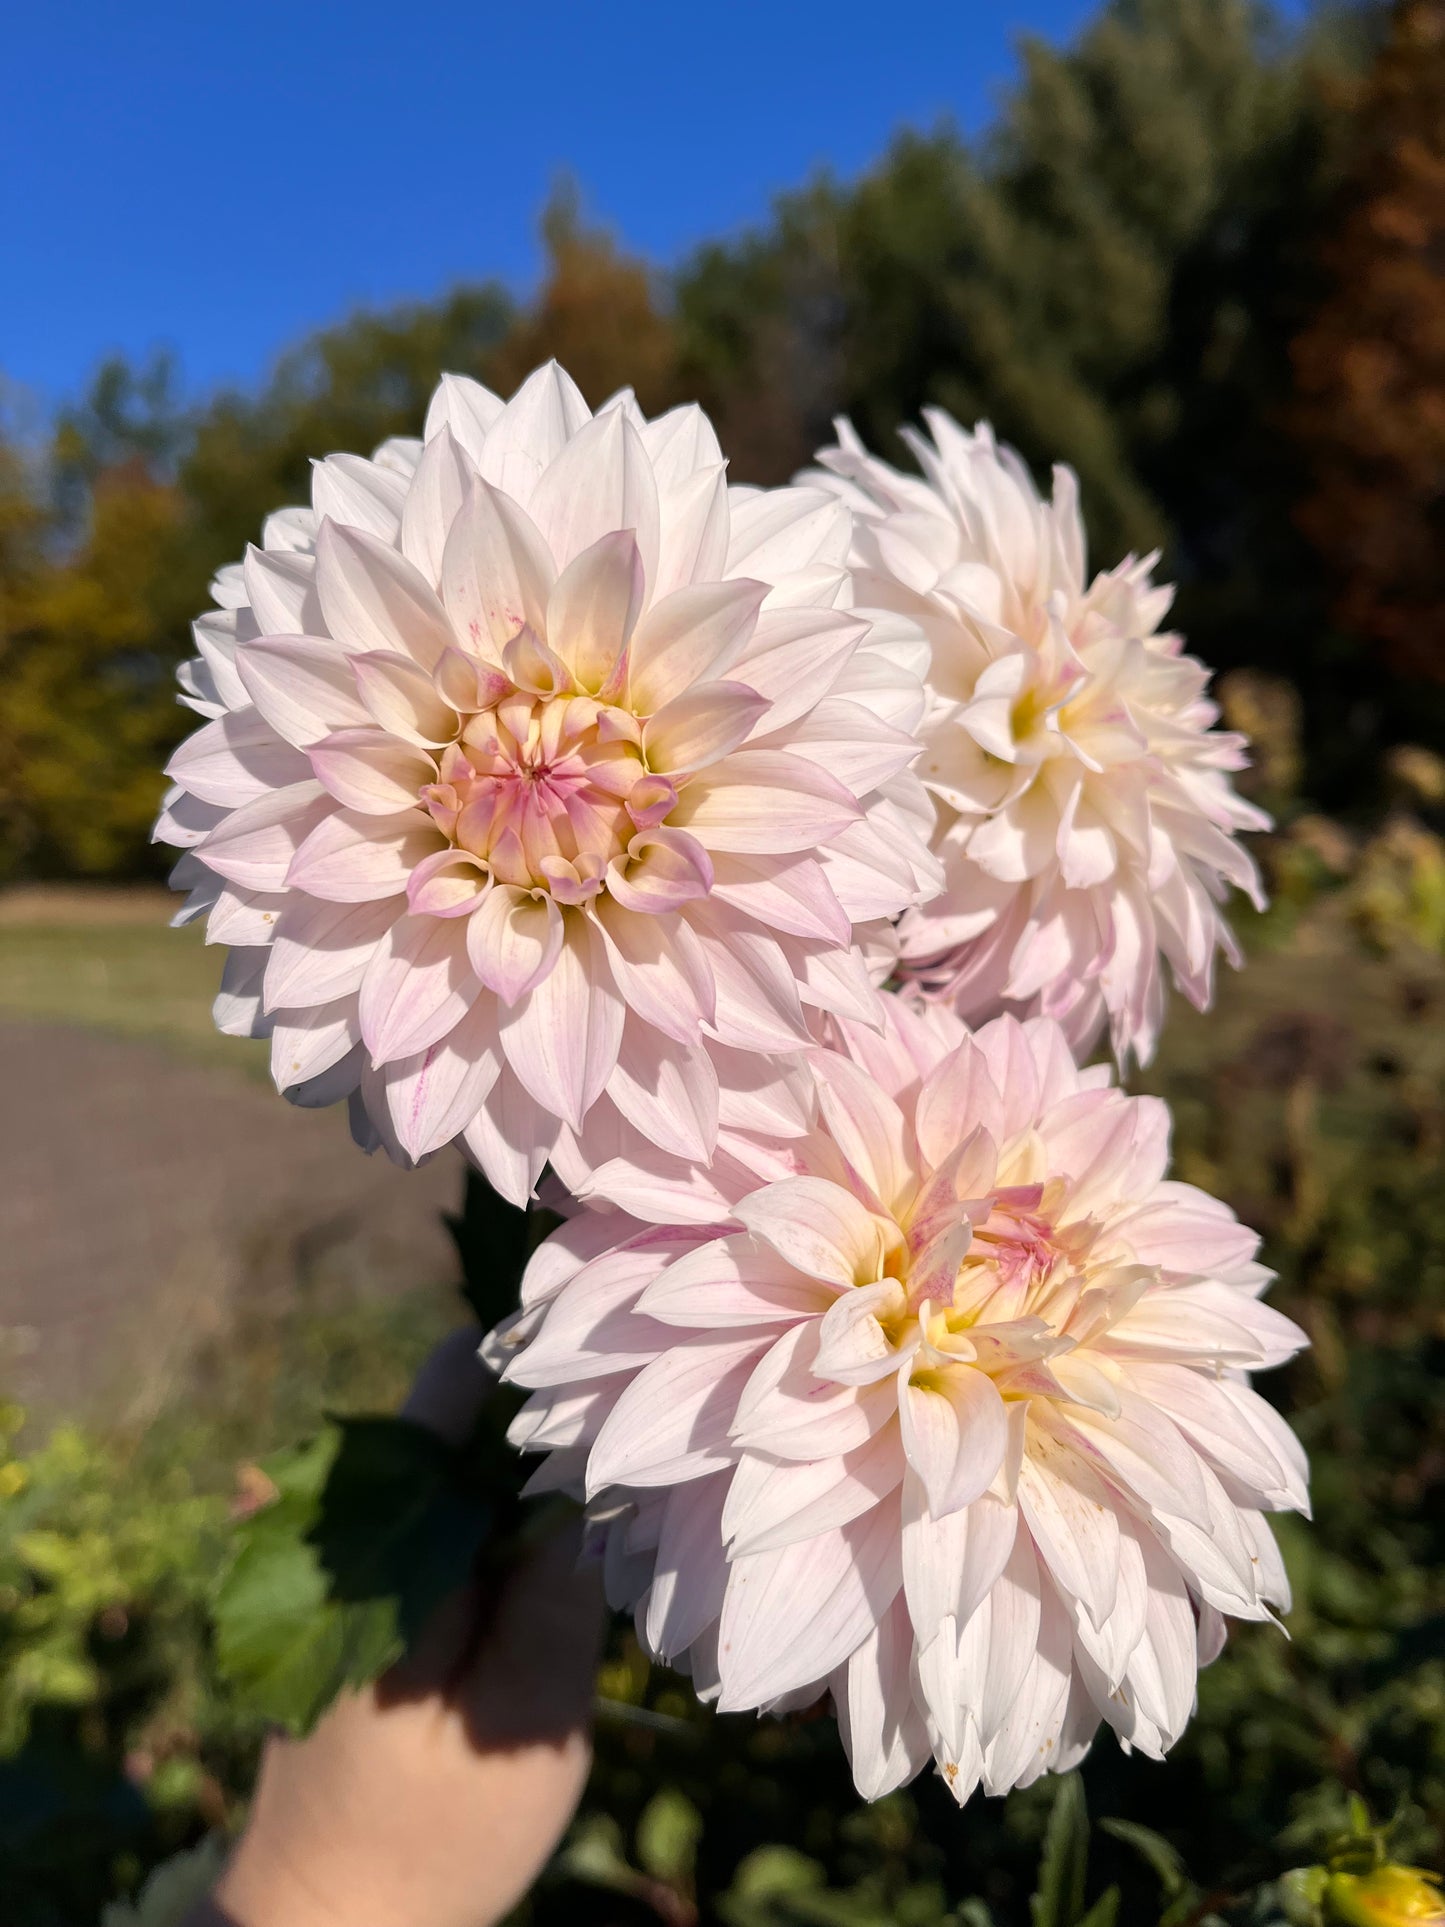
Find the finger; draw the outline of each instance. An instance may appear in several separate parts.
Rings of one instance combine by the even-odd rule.
[[[483,1337],[479,1326],[467,1325],[449,1334],[429,1353],[402,1408],[402,1415],[422,1425],[451,1445],[462,1445],[471,1432],[478,1414],[495,1386],[495,1379],[483,1364],[478,1351]]]
[[[460,1692],[477,1746],[494,1749],[540,1742],[555,1743],[589,1725],[595,1675],[604,1627],[604,1606],[601,1571],[595,1562],[580,1563],[583,1524],[578,1518],[553,1533],[509,1580]]]

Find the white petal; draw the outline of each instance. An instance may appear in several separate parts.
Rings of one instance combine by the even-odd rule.
[[[968,1506],[988,1490],[1003,1459],[1007,1431],[1003,1401],[988,1375],[967,1364],[900,1374],[900,1417],[903,1443],[909,1462],[923,1481],[930,1513],[938,1519]]]
[[[445,846],[441,833],[415,809],[390,818],[356,814],[336,808],[327,798],[328,813],[293,852],[283,878],[288,886],[327,900],[342,903],[371,901],[401,895],[416,865]]]
[[[413,564],[387,544],[359,530],[323,523],[317,543],[316,585],[329,633],[353,653],[395,652],[430,670],[453,641],[452,630],[437,594]]]
[[[402,553],[430,586],[440,584],[445,541],[476,470],[445,422],[426,443],[410,485],[402,515],[400,534]]]
[[[598,415],[577,432],[544,471],[530,499],[529,510],[561,568],[603,536],[625,529],[635,535],[646,582],[656,578],[659,542],[659,510],[657,488],[651,465],[638,433],[621,410]]]
[[[600,942],[575,912],[566,913],[568,930],[551,972],[501,1015],[501,1038],[510,1065],[539,1103],[575,1129],[607,1084],[618,1056],[625,1008],[608,976]]]
[[[807,1276],[842,1287],[869,1283],[880,1276],[883,1248],[879,1225],[863,1204],[842,1187],[822,1178],[798,1177],[761,1188],[735,1206],[735,1216],[752,1233],[768,1242],[781,1256]]]
[[[613,1484],[660,1486],[676,1484],[726,1466],[732,1458],[727,1435],[738,1396],[764,1343],[754,1335],[686,1340],[643,1369],[623,1393],[594,1445],[587,1469],[589,1495]]]
[[[338,644],[328,638],[260,638],[237,649],[236,672],[255,706],[284,740],[303,748],[336,729],[368,724],[372,719],[360,696],[347,658]]]
[[[277,922],[266,973],[266,1001],[268,1009],[308,1007],[346,997],[358,989],[376,945],[399,912],[395,900],[334,903],[292,891],[287,894]]]
[[[764,1704],[782,1694],[826,1677],[867,1639],[887,1611],[900,1587],[897,1508],[885,1502],[851,1523],[814,1539],[737,1559],[732,1564],[721,1620],[720,1663],[722,1678],[721,1710],[739,1710]]]

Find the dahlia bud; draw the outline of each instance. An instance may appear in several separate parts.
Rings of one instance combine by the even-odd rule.
[[[1384,1864],[1364,1873],[1337,1872],[1329,1875],[1323,1890],[1322,1919],[1328,1927],[1445,1927],[1445,1899],[1437,1876],[1421,1869],[1400,1864]]]

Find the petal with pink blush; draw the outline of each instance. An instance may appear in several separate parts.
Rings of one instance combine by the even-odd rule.
[[[933,1069],[921,1088],[917,1102],[916,1127],[920,1148],[931,1165],[939,1166],[977,1129],[984,1129],[996,1144],[1001,1136],[1005,1102],[993,1078],[987,1058],[971,1038]]]
[[[703,583],[677,589],[653,604],[637,625],[629,652],[629,701],[639,714],[652,715],[699,682],[723,678],[751,634],[768,587],[765,583],[743,579]]]
[[[911,1355],[917,1346],[917,1329],[909,1314],[908,1295],[896,1279],[879,1279],[842,1293],[822,1318],[818,1330],[818,1348],[813,1368],[818,1378],[846,1385],[869,1385],[897,1372],[900,1359]]]
[[[268,792],[232,811],[198,843],[209,869],[243,888],[261,891],[277,891],[285,885],[292,862],[318,824],[333,807],[317,782],[307,780]]]
[[[658,1147],[688,1161],[708,1162],[716,1143],[718,1127],[718,1077],[710,1056],[703,1046],[683,1044],[634,1023],[625,1025],[616,1066],[608,1080],[607,1093],[622,1115]]]
[[[357,991],[376,946],[398,914],[396,901],[334,903],[293,892],[288,894],[276,923],[265,980],[265,1000],[267,1009],[308,1007],[341,998]]]
[[[589,1496],[614,1484],[661,1486],[698,1477],[728,1464],[727,1425],[738,1395],[766,1339],[747,1335],[686,1339],[665,1359],[643,1369],[631,1382],[606,1421],[587,1461]]]
[[[826,696],[867,633],[867,623],[847,611],[811,608],[771,607],[762,611],[747,641],[732,663],[731,674],[766,698],[769,704],[768,727],[772,731],[804,715]]]
[[[255,708],[221,715],[190,736],[171,756],[165,773],[202,800],[234,809],[278,789],[306,779],[310,773],[304,755],[281,739],[270,723]]]
[[[489,1000],[479,999],[447,1037],[412,1055],[389,1062],[385,1068],[386,1096],[394,1130],[404,1150],[418,1160],[452,1141],[465,1130],[490,1093],[501,1071],[495,1011]]]
[[[466,1149],[500,1195],[521,1210],[528,1205],[560,1130],[557,1119],[544,1111],[505,1065],[488,1099],[461,1135]]]
[[[835,1288],[803,1276],[768,1245],[749,1234],[736,1234],[711,1241],[670,1263],[639,1301],[639,1308],[663,1322],[680,1327],[713,1328],[771,1323],[824,1312],[834,1300]]]
[[[796,1543],[848,1524],[894,1492],[904,1475],[905,1463],[895,1431],[886,1428],[849,1452],[815,1462],[774,1462],[762,1455],[744,1453],[732,1480],[720,1525],[732,1559]]]
[[[392,815],[416,805],[421,788],[436,780],[436,762],[426,751],[376,728],[358,728],[336,731],[309,747],[307,754],[313,773],[343,806],[368,815]]]
[[[906,1123],[900,1108],[859,1066],[835,1052],[819,1053],[812,1060],[820,1110],[833,1138],[846,1159],[859,1189],[883,1211],[900,1216],[917,1185],[908,1152]]]
[[[595,909],[596,922],[605,942],[612,978],[630,1007],[643,1021],[682,1043],[695,1043],[701,1023],[712,1018],[716,1001],[711,972],[698,939],[685,921],[634,913],[604,897]]]
[[[732,1564],[721,1621],[722,1711],[759,1704],[823,1676],[855,1651],[897,1595],[901,1584],[896,1507],[883,1502],[846,1525],[812,1539],[737,1558]]]
[[[511,692],[510,678],[481,658],[452,645],[443,653],[432,671],[434,686],[444,702],[461,713],[493,708]]]
[[[740,682],[700,682],[667,703],[648,720],[643,733],[643,746],[649,768],[674,776],[693,773],[721,760],[742,744],[769,707],[767,700]]]
[[[318,1077],[345,1058],[359,1041],[359,1028],[354,998],[343,1003],[278,1014],[271,1036],[271,1073],[278,1090],[284,1091]]]
[[[618,1057],[625,1007],[610,980],[599,940],[586,941],[591,932],[571,930],[559,949],[552,969],[512,1007],[502,1010],[500,1035],[510,1065],[537,1101],[576,1131],[607,1083]],[[582,913],[570,910],[565,916],[580,920]]]
[[[848,943],[853,928],[821,865],[809,855],[749,856],[718,852],[713,859],[714,875],[713,894],[723,903],[778,932],[837,945]]]
[[[606,879],[610,895],[624,910],[654,915],[666,914],[707,895],[712,883],[712,866],[705,848],[696,838],[680,830],[668,827],[638,833],[629,843],[626,856],[612,860]]]
[[[412,873],[407,884],[408,906],[413,913],[448,918],[472,915],[491,886],[491,877],[486,865],[466,851],[446,848],[423,860]]]
[[[905,1369],[900,1375],[900,1421],[904,1451],[923,1484],[930,1515],[939,1519],[970,1505],[988,1491],[1003,1459],[1007,1432],[1003,1401],[989,1376],[966,1364],[939,1368]]]
[[[880,1224],[860,1201],[837,1184],[818,1177],[799,1177],[766,1186],[740,1202],[733,1211],[739,1222],[807,1276],[841,1287],[868,1284],[880,1277],[884,1251]]]
[[[770,577],[803,569],[816,562],[841,564],[847,557],[851,535],[850,518],[843,504],[820,488],[795,486],[760,492],[734,500],[728,567],[731,574],[742,571]]]

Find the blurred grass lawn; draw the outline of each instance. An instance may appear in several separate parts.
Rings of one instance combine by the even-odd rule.
[[[134,921],[111,915],[85,922],[82,909],[75,919],[32,922],[18,919],[0,923],[0,1015],[69,1024],[160,1043],[192,1058],[266,1082],[267,1052],[265,1044],[223,1036],[214,1027],[210,1009],[219,984],[224,951],[220,946],[206,947],[200,924],[174,930],[154,915],[150,892],[137,896]]]

